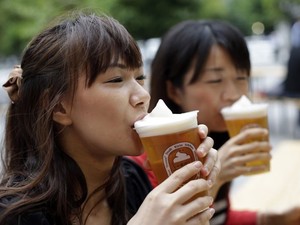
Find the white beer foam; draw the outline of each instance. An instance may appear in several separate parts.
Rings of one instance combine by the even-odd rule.
[[[194,111],[178,114],[173,114],[171,110],[165,105],[164,101],[160,99],[154,109],[146,116],[141,120],[135,122],[134,127],[139,135],[140,137],[144,137],[155,136],[174,133],[178,132],[197,127],[198,126],[197,119],[197,115],[198,111]]]
[[[230,106],[222,108],[221,111],[222,114],[225,119],[234,119],[251,118],[255,118],[259,117],[266,116],[268,112],[267,113],[268,104],[264,103],[253,103],[244,95],[238,100]]]

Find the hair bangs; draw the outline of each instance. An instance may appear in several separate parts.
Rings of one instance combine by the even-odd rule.
[[[95,80],[98,75],[105,72],[109,68],[111,64],[115,64],[121,61],[130,69],[140,68],[143,65],[141,53],[139,48],[136,42],[126,29],[114,19],[103,15],[101,20],[96,16],[90,16],[80,23],[82,24],[74,25],[82,32],[74,31],[73,35],[75,39],[72,49],[76,48],[77,53],[76,60],[72,60],[77,64],[71,68],[77,68],[77,71],[83,72],[87,77],[87,85],[90,86]]]

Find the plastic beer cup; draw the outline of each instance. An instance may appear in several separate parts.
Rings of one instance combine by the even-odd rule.
[[[255,104],[250,101],[246,96],[242,96],[239,100],[232,105],[233,106],[223,108],[221,111],[225,121],[230,137],[234,137],[235,136],[245,129],[256,127],[259,127],[268,129],[268,105],[264,103],[257,103]],[[256,161],[245,163],[249,166],[253,166],[266,165],[268,169],[264,172],[270,171],[270,159],[265,161]],[[269,141],[269,137],[261,137],[257,138],[248,139],[246,143],[257,141]],[[253,174],[262,173],[263,172],[253,172],[248,174],[249,175]]]
[[[159,100],[157,105],[150,114],[149,114],[143,119],[135,123],[135,128],[140,138],[144,148],[147,154],[150,165],[159,183],[162,182],[176,170],[194,161],[199,160],[196,153],[196,149],[201,143],[198,131],[197,115],[199,111],[193,111],[180,114],[174,114],[170,111],[162,100]],[[200,172],[198,175],[191,179],[196,179],[200,178]],[[208,194],[206,192],[201,194],[201,196]]]

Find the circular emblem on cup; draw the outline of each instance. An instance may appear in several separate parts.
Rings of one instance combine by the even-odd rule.
[[[175,144],[166,149],[166,150],[163,155],[163,158],[164,166],[169,177],[174,171],[175,171],[180,168],[187,164],[195,161],[198,160],[195,147],[190,143],[188,142],[181,142],[176,144]]]

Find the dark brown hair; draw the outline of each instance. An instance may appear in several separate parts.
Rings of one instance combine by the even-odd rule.
[[[74,93],[80,74],[86,74],[86,86],[90,86],[99,74],[106,71],[110,64],[122,59],[129,68],[138,68],[142,66],[142,59],[138,46],[132,37],[122,25],[112,18],[104,15],[98,16],[92,13],[77,13],[76,13],[46,29],[33,39],[25,50],[22,58],[21,67],[23,69],[22,80],[18,101],[10,105],[7,115],[5,141],[4,166],[0,190],[0,198],[12,198],[14,202],[0,204],[4,208],[0,216],[0,224],[5,224],[6,220],[33,209],[46,207],[55,218],[57,224],[71,224],[71,218],[74,214],[81,215],[80,207],[87,198],[87,188],[84,175],[74,160],[63,152],[57,140],[58,130],[52,118],[53,111],[60,101],[63,95],[67,93]],[[112,211],[112,225],[126,224],[127,220],[124,183],[120,165],[120,159],[116,158],[110,177],[104,185],[97,190],[106,189],[108,202]]]
[[[212,46],[217,45],[221,46],[228,53],[237,69],[245,71],[250,76],[250,58],[248,49],[243,35],[237,28],[227,22],[214,20],[186,20],[172,27],[162,38],[160,46],[152,63],[151,68],[150,94],[151,96],[149,111],[153,109],[159,99],[163,99],[169,108],[175,113],[181,113],[181,108],[167,96],[167,91],[166,84],[169,80],[175,87],[182,88],[184,77],[191,66],[192,61],[196,61],[196,65],[194,74],[191,80],[191,83],[197,82],[198,77],[202,75],[202,71],[207,60]]]

